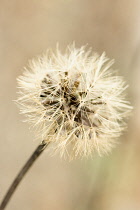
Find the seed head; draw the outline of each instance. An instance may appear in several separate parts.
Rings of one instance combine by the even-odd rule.
[[[49,49],[46,54],[30,62],[28,67],[18,79],[19,89],[20,89],[18,103],[19,103],[21,112],[27,116],[27,120],[34,126],[36,127],[40,138],[49,142],[53,142],[55,150],[59,150],[61,155],[67,154],[71,157],[81,157],[91,155],[95,150],[100,154],[107,153],[112,147],[125,128],[126,128],[125,119],[130,114],[131,107],[125,99],[125,90],[127,87],[122,77],[116,75],[116,72],[110,66],[114,63],[106,57],[104,52],[101,56],[86,49],[85,46],[78,49],[73,45],[67,47],[65,54],[62,54],[57,47],[55,54]]]

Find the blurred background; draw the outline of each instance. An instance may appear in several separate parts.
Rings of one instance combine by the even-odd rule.
[[[60,48],[64,49],[69,44],[75,41],[77,47],[87,44],[100,54],[105,51],[108,57],[115,59],[114,69],[119,69],[119,73],[124,76],[126,81],[130,84],[128,91],[128,97],[134,107],[133,114],[128,123],[128,132],[125,132],[120,141],[121,143],[112,152],[109,156],[103,157],[94,156],[93,159],[68,162],[60,159],[59,156],[50,157],[46,150],[38,160],[23,180],[7,207],[7,210],[88,210],[139,210],[140,208],[140,114],[140,25],[140,0],[39,0],[19,0],[0,0],[0,108],[0,200],[2,199],[14,177],[39,143],[29,129],[29,125],[22,122],[23,116],[19,116],[19,110],[13,101],[17,98],[16,79],[21,73],[28,60],[35,56],[44,52],[48,48],[55,48],[56,42],[60,42]]]

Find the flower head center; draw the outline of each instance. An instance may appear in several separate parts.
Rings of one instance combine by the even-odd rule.
[[[59,86],[55,86],[55,81],[52,79],[50,75],[46,75],[46,76],[43,80],[41,85],[42,89],[42,91],[40,95],[42,105],[46,108],[46,115],[51,117],[48,118],[54,120],[54,119],[59,123],[68,121],[72,121],[78,124],[81,124],[85,126],[92,127],[97,127],[97,125],[94,120],[93,116],[96,113],[83,103],[83,105],[81,105],[81,98],[82,98],[86,97],[87,93],[86,91],[81,92],[78,88],[79,86],[79,82],[75,80],[72,84],[68,78],[68,72],[66,75],[66,72],[64,76],[65,77],[60,80]]]

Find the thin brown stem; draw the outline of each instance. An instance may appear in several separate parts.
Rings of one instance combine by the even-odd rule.
[[[0,210],[4,210],[13,194],[15,191],[17,187],[23,178],[24,176],[33,164],[35,161],[40,155],[48,145],[50,143],[48,143],[44,141],[42,141],[42,142],[35,150],[31,156],[20,171],[14,180],[7,192],[3,199],[1,204],[0,206]]]

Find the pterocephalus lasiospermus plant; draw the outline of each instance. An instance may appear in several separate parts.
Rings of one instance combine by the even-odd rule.
[[[125,91],[127,87],[122,77],[117,76],[116,72],[111,68],[113,61],[108,59],[104,53],[100,56],[90,50],[86,50],[85,46],[78,49],[77,50],[73,44],[66,49],[66,51],[63,55],[57,47],[55,54],[50,50],[47,51],[45,55],[41,56],[34,60],[30,61],[29,65],[18,79],[19,95],[18,102],[21,112],[27,116],[27,121],[37,128],[39,138],[43,140],[43,145],[48,145],[50,142],[54,144],[54,148],[53,153],[58,150],[62,156],[67,155],[71,158],[80,158],[91,155],[96,150],[100,155],[109,152],[116,141],[126,127],[125,119],[129,116],[130,111],[132,108],[125,99]]]
[[[55,142],[55,148],[59,150],[61,155],[66,154],[66,153],[72,157],[79,157],[88,156],[92,154],[95,149],[100,154],[105,153],[109,151],[116,141],[125,127],[124,119],[128,116],[131,108],[129,102],[125,101],[125,96],[124,91],[127,87],[122,77],[116,76],[116,72],[110,68],[113,62],[106,58],[104,53],[100,56],[95,53],[91,54],[90,49],[86,52],[84,46],[77,50],[73,45],[68,47],[66,52],[64,55],[57,49],[55,54],[49,50],[45,55],[31,61],[29,66],[18,79],[20,94],[18,101],[20,105],[21,112],[27,116],[27,121],[36,126],[39,133],[40,138],[48,142]]]

